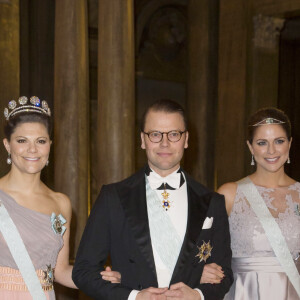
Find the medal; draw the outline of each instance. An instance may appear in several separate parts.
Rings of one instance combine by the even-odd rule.
[[[199,247],[197,246],[199,253],[194,257],[199,257],[199,263],[203,261],[206,262],[207,259],[211,256],[211,252],[213,248],[210,244],[210,242],[209,240],[206,244],[203,240],[203,244]]]
[[[48,284],[51,284],[52,285],[54,281],[54,271],[53,273],[54,269],[52,267],[51,269],[51,264],[46,266],[48,267],[47,268],[44,272],[43,270],[44,276],[44,282]]]
[[[63,235],[67,227],[63,226],[66,222],[65,218],[60,214],[57,217],[55,213],[52,213],[51,216],[51,226],[54,232],[57,234]]]
[[[169,198],[169,194],[166,190],[165,187],[165,183],[164,186],[164,191],[161,195],[163,196],[162,205],[162,206],[166,211],[171,207],[170,203],[171,204],[170,200],[167,198]]]

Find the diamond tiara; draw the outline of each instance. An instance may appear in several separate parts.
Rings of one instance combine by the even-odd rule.
[[[266,118],[261,121],[253,125],[250,126],[256,126],[267,125],[274,124],[274,125],[278,124],[282,124],[286,123],[286,122],[273,118]]]
[[[26,112],[36,112],[44,114],[51,116],[51,112],[47,102],[44,100],[41,101],[38,97],[34,96],[31,97],[29,101],[27,97],[25,96],[21,96],[17,101],[13,100],[11,100],[8,104],[8,109],[7,106],[4,110],[4,115],[7,121],[11,117],[19,113]]]

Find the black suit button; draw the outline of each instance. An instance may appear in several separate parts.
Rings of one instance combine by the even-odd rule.
[[[143,287],[140,283],[138,286],[139,291],[140,290],[144,289],[143,288]]]

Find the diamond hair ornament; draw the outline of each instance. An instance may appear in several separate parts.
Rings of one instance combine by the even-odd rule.
[[[31,97],[29,101],[27,100],[29,99],[25,96],[21,96],[17,101],[13,100],[9,101],[8,105],[9,106],[4,109],[4,115],[7,121],[11,117],[19,113],[26,112],[36,112],[50,116],[51,116],[51,112],[47,102],[45,100],[41,101],[38,97],[34,96]]]
[[[273,125],[283,124],[287,122],[285,122],[274,118],[269,118],[271,117],[267,118],[266,118],[261,121],[256,123],[256,124],[250,126],[256,127],[254,126],[268,125],[272,124]]]

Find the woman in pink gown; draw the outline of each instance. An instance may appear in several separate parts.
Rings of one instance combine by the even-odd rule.
[[[51,114],[47,102],[35,97],[28,98],[23,96],[16,101],[12,100],[4,110],[4,114],[6,121],[4,128],[5,138],[3,142],[8,154],[7,162],[11,167],[10,172],[0,179],[0,207],[4,206],[21,237],[29,256],[43,291],[47,300],[55,300],[53,285],[54,280],[62,285],[72,288],[77,288],[71,279],[72,267],[69,263],[69,244],[71,213],[71,204],[69,199],[66,195],[52,191],[40,180],[41,170],[48,165],[51,142]],[[24,300],[33,298],[3,235],[0,229],[0,300]],[[120,275],[108,268],[102,274],[104,279],[116,283],[120,282]]]
[[[11,219],[15,225],[26,248],[47,299],[55,299],[53,287],[53,280],[71,288],[75,288],[71,275],[72,267],[69,263],[69,243],[71,212],[70,200],[66,195],[52,191],[40,180],[41,170],[49,163],[48,159],[50,151],[51,139],[50,141],[51,126],[50,109],[45,101],[41,101],[36,97],[27,98],[22,96],[17,101],[11,100],[4,112],[6,121],[4,130],[5,134],[4,145],[8,154],[7,162],[11,167],[10,172],[0,179],[0,205],[4,205]],[[17,300],[32,299],[31,295],[5,240],[3,235],[0,231],[0,299],[13,299]]]

